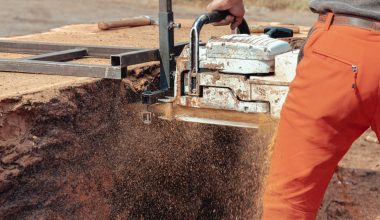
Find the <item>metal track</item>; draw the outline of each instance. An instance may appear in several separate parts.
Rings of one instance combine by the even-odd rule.
[[[38,55],[33,56],[25,58],[25,59],[30,60],[47,61],[51,61],[60,62],[66,61],[83,58],[83,57],[88,56],[88,50],[84,48],[80,48],[76,49],[66,50],[62,51],[49,53]]]
[[[26,60],[0,59],[0,71],[7,72],[13,72],[24,73],[37,74],[60,75],[70,76],[87,77],[99,78],[116,79],[120,79],[125,76],[127,71],[125,68],[108,66],[102,65],[92,65],[69,63],[44,61]]]
[[[157,49],[145,49],[147,50],[143,50],[130,52],[114,55],[111,56],[111,62],[112,66],[119,66],[123,67],[135,64],[160,60],[161,54],[160,56],[160,51]],[[175,45],[174,46],[174,57],[179,56],[181,53],[183,49],[188,43],[179,43]]]
[[[120,47],[108,46],[81,45],[73,44],[43,43],[45,42],[30,42],[16,41],[0,40],[0,52],[10,53],[33,54],[51,53],[52,52],[62,51],[80,48],[86,48],[88,52],[88,56],[100,58],[108,58],[112,55],[141,50],[141,48]]]

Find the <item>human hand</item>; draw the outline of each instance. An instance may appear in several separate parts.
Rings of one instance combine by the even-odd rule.
[[[207,6],[207,10],[211,12],[214,11],[222,11],[226,10],[230,12],[232,14],[228,16],[222,21],[213,24],[218,26],[225,25],[231,25],[231,29],[233,30],[237,28],[242,22],[245,12],[245,10],[243,0],[214,0]]]

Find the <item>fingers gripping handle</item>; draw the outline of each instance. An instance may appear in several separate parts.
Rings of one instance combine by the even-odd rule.
[[[200,32],[204,25],[217,22],[224,20],[227,16],[232,15],[227,11],[217,11],[199,16],[197,20],[195,21],[191,30],[191,34],[190,39],[191,37],[190,47],[191,61],[191,65],[192,71],[197,73],[199,70],[199,50]],[[238,29],[240,34],[250,34],[250,32],[249,27],[247,23],[243,18],[243,22],[239,25]]]
[[[232,15],[227,11],[217,11],[202,15],[198,18],[198,21],[204,21],[202,22],[197,22],[200,23],[207,24],[221,21],[227,17],[228,15]]]

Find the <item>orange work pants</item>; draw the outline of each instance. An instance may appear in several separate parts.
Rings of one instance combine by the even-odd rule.
[[[304,48],[304,57],[298,66],[296,77],[290,87],[290,91],[282,111],[277,138],[275,144],[264,197],[264,220],[280,220],[315,219],[326,189],[339,162],[349,149],[353,142],[359,137],[371,126],[380,138],[380,32],[352,26],[331,25],[332,15],[331,13],[325,23],[319,22],[314,26],[315,30],[310,36]]]

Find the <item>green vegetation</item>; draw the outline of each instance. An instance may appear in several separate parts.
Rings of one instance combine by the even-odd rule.
[[[280,9],[304,10],[308,9],[308,0],[245,0],[246,4],[265,7],[275,10]],[[212,1],[210,0],[182,0],[184,1],[202,3],[206,3]]]

